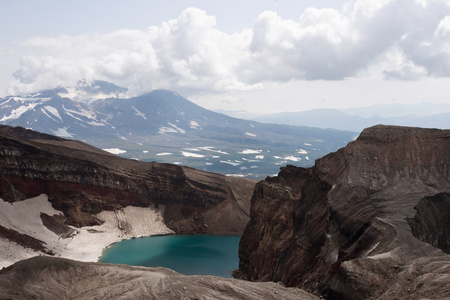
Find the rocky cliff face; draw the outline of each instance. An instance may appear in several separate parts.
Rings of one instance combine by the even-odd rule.
[[[450,131],[386,126],[376,126],[363,131],[357,140],[347,146],[316,161],[315,167],[307,169],[290,166],[282,168],[278,176],[264,180],[256,185],[251,208],[251,219],[240,242],[240,264],[235,276],[256,281],[281,281],[289,286],[296,286],[331,299],[409,299],[450,297],[449,213],[450,197]]]
[[[64,223],[78,227],[101,224],[94,215],[105,210],[118,210],[129,205],[147,207],[151,204],[158,205],[162,204],[166,206],[164,218],[167,225],[177,233],[223,233],[236,234],[242,232],[248,220],[249,204],[255,182],[243,179],[231,178],[222,175],[200,171],[191,168],[172,165],[123,159],[80,142],[62,139],[20,128],[0,126],[0,196],[4,201],[15,202],[43,194],[47,194],[54,208],[64,213]]]

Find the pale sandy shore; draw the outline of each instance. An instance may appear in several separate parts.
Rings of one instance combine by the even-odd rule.
[[[160,205],[158,209],[151,207],[146,208],[129,206],[121,210],[111,211],[103,211],[96,216],[105,223],[100,226],[77,228],[73,227],[75,234],[68,238],[63,238],[46,228],[41,219],[40,214],[45,213],[49,215],[62,214],[62,212],[54,209],[45,194],[19,202],[8,203],[0,199],[0,225],[6,228],[15,230],[20,233],[29,235],[46,243],[46,248],[55,254],[54,256],[89,262],[96,262],[102,254],[103,249],[109,245],[124,239],[153,235],[170,234],[174,233],[163,223],[164,206]],[[8,266],[20,260],[44,254],[21,246],[6,239],[0,238],[0,268]]]

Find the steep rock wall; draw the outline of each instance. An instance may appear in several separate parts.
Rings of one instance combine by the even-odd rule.
[[[249,218],[249,204],[255,182],[244,179],[231,179],[219,174],[210,173],[180,166],[123,159],[80,142],[53,138],[21,128],[2,126],[0,130],[0,198],[10,202],[19,201],[43,194],[47,195],[54,208],[63,212],[67,223],[78,227],[102,224],[95,215],[104,210],[116,210],[130,205],[147,207],[151,204],[158,205],[162,204],[166,206],[165,221],[176,233],[221,233],[238,234],[242,232]]]
[[[363,131],[358,139],[347,146],[318,160],[313,168],[305,169],[290,166],[282,168],[278,176],[257,184],[252,200],[251,219],[241,240],[239,253],[240,261],[239,270],[234,276],[251,280],[266,281],[281,281],[290,286],[297,286],[330,299],[367,299],[372,297],[381,299],[427,297],[432,289],[435,297],[450,296],[450,257],[436,247],[415,238],[408,222],[411,217],[419,223],[420,217],[414,218],[417,204],[417,213],[426,216],[433,215],[419,208],[422,199],[450,191],[450,131],[386,126],[376,126]],[[431,234],[433,240],[449,240],[448,231],[444,229],[441,233]],[[429,233],[418,235],[426,236],[437,227],[424,225],[421,230]],[[415,276],[415,286],[408,287],[411,276]],[[441,267],[432,269],[437,264]]]

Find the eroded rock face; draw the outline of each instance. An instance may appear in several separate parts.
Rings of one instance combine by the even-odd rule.
[[[63,212],[67,224],[79,227],[102,224],[94,215],[104,210],[116,210],[130,205],[146,207],[152,204],[166,204],[165,217],[166,224],[177,233],[220,233],[237,234],[242,232],[248,220],[249,204],[255,182],[237,178],[228,178],[223,175],[205,172],[181,166],[123,159],[80,142],[56,138],[20,128],[0,126],[0,198],[10,202],[19,201],[42,194],[47,194],[54,208]]]
[[[251,219],[241,239],[239,256],[240,260],[239,270],[234,276],[257,281],[281,281],[289,286],[297,286],[330,299],[367,299],[371,297],[383,299],[433,297],[431,298],[450,297],[450,256],[445,253],[450,238],[448,229],[439,228],[448,225],[448,194],[450,190],[450,131],[386,126],[376,126],[363,131],[358,139],[347,146],[316,161],[315,167],[304,169],[290,166],[282,168],[278,176],[258,183],[252,200]]]

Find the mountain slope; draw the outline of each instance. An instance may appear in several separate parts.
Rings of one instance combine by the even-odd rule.
[[[264,176],[277,173],[280,166],[289,163],[302,166],[309,166],[316,159],[343,146],[355,137],[355,133],[336,130],[327,130],[316,128],[266,124],[238,119],[204,109],[171,91],[157,90],[141,96],[130,98],[120,98],[121,89],[102,82],[94,82],[91,86],[83,85],[74,91],[62,88],[25,96],[10,96],[0,99],[0,124],[23,127],[68,138],[74,138],[125,157],[148,161],[165,162],[191,166],[202,170],[232,174],[242,176]],[[105,94],[115,96],[105,98]]]

